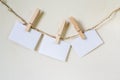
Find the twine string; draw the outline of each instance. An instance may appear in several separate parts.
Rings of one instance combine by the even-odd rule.
[[[119,11],[120,11],[120,8],[116,8],[118,9],[113,10],[109,15],[98,23],[94,26],[84,31],[92,30],[93,29],[97,30],[103,26],[99,26],[104,23],[108,20],[115,14]],[[17,13],[6,3],[2,0],[0,0],[1,3],[8,8],[8,12],[9,11],[15,15],[15,16],[21,20],[23,25],[27,25],[28,24],[26,20],[23,18]],[[41,30],[36,28],[32,28],[42,33],[43,34],[47,35],[53,38],[56,38],[56,36],[52,35]],[[71,39],[75,38],[79,36],[78,34],[75,35],[66,37],[61,40],[64,40]]]
[[[91,28],[87,30],[94,29],[98,29],[102,26],[99,26],[108,20],[115,14],[119,11],[120,11],[120,8],[116,8],[118,9],[113,10],[109,15],[97,24]]]
[[[8,12],[9,11],[12,13],[22,21],[22,23],[26,25],[27,23],[28,22],[19,15],[7,4],[2,0],[0,0],[1,3],[8,8]]]

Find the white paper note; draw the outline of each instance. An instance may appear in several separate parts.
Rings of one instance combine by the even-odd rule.
[[[25,31],[26,26],[25,26],[19,22],[16,22],[16,23],[9,37],[9,39],[27,48],[29,48],[33,50],[34,50],[41,36],[41,33],[35,30],[31,29],[31,31],[29,32]]]
[[[77,53],[80,57],[87,55],[87,54],[102,44],[103,44],[103,42],[95,30],[90,30],[86,32],[85,33],[87,39],[84,40],[79,37],[74,40],[73,40],[71,44],[73,48]]]
[[[45,34],[41,42],[39,49],[39,53],[53,58],[63,61],[65,61],[69,52],[70,48],[70,44],[65,43],[67,42],[61,41],[60,44],[57,44],[55,39],[46,35]]]

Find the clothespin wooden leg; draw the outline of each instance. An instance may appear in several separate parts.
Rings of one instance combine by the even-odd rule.
[[[60,40],[64,35],[67,29],[67,26],[65,25],[69,24],[65,21],[64,21],[57,34],[56,39],[57,44],[61,43],[60,42]]]
[[[86,39],[86,37],[84,33],[85,32],[81,30],[83,29],[81,29],[79,24],[78,23],[75,19],[74,17],[70,17],[70,19],[69,17],[70,21],[74,26],[76,30],[79,34],[82,39]]]
[[[30,31],[31,27],[33,27],[34,23],[35,25],[36,20],[39,16],[40,12],[40,9],[37,8],[35,12],[30,21],[27,25],[26,31]]]

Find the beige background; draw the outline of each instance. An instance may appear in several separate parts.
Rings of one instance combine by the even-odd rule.
[[[34,51],[25,48],[12,42],[8,39],[9,34],[14,24],[17,19],[14,15],[7,11],[6,7],[4,7],[0,2],[0,80],[120,80],[120,35],[119,37],[120,31],[120,12],[111,20],[102,26],[98,31],[105,43],[100,47],[86,56],[82,58],[81,58],[77,55],[73,49],[72,48],[67,62],[63,62],[41,55],[38,53]],[[68,17],[72,15],[78,19],[84,27],[86,29],[92,27],[104,18],[113,10],[119,7],[120,7],[120,0],[8,0],[7,3],[13,8],[23,17],[28,21],[32,15],[36,8],[40,8],[44,13],[43,17],[39,23],[38,28],[42,30],[51,34],[55,35],[58,29],[58,28],[64,19],[68,20]],[[68,36],[76,34],[76,30],[71,25],[66,36]]]

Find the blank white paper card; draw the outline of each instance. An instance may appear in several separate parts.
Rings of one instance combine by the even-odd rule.
[[[103,44],[103,42],[95,30],[90,30],[84,33],[86,35],[86,39],[84,40],[80,38],[82,37],[79,37],[75,39],[71,42],[71,44],[73,48],[80,57],[87,55],[87,54],[98,47],[102,44]]]
[[[41,36],[41,33],[33,29],[30,30],[30,32],[25,31],[26,26],[25,26],[19,22],[16,22],[16,23],[13,29],[10,34],[9,39],[27,48],[34,50]]]
[[[65,61],[68,55],[70,48],[70,44],[65,43],[67,42],[61,41],[60,44],[58,44],[56,43],[56,39],[53,38],[46,35],[45,34],[41,42],[39,49],[39,53],[50,57],[56,59],[63,61]]]

